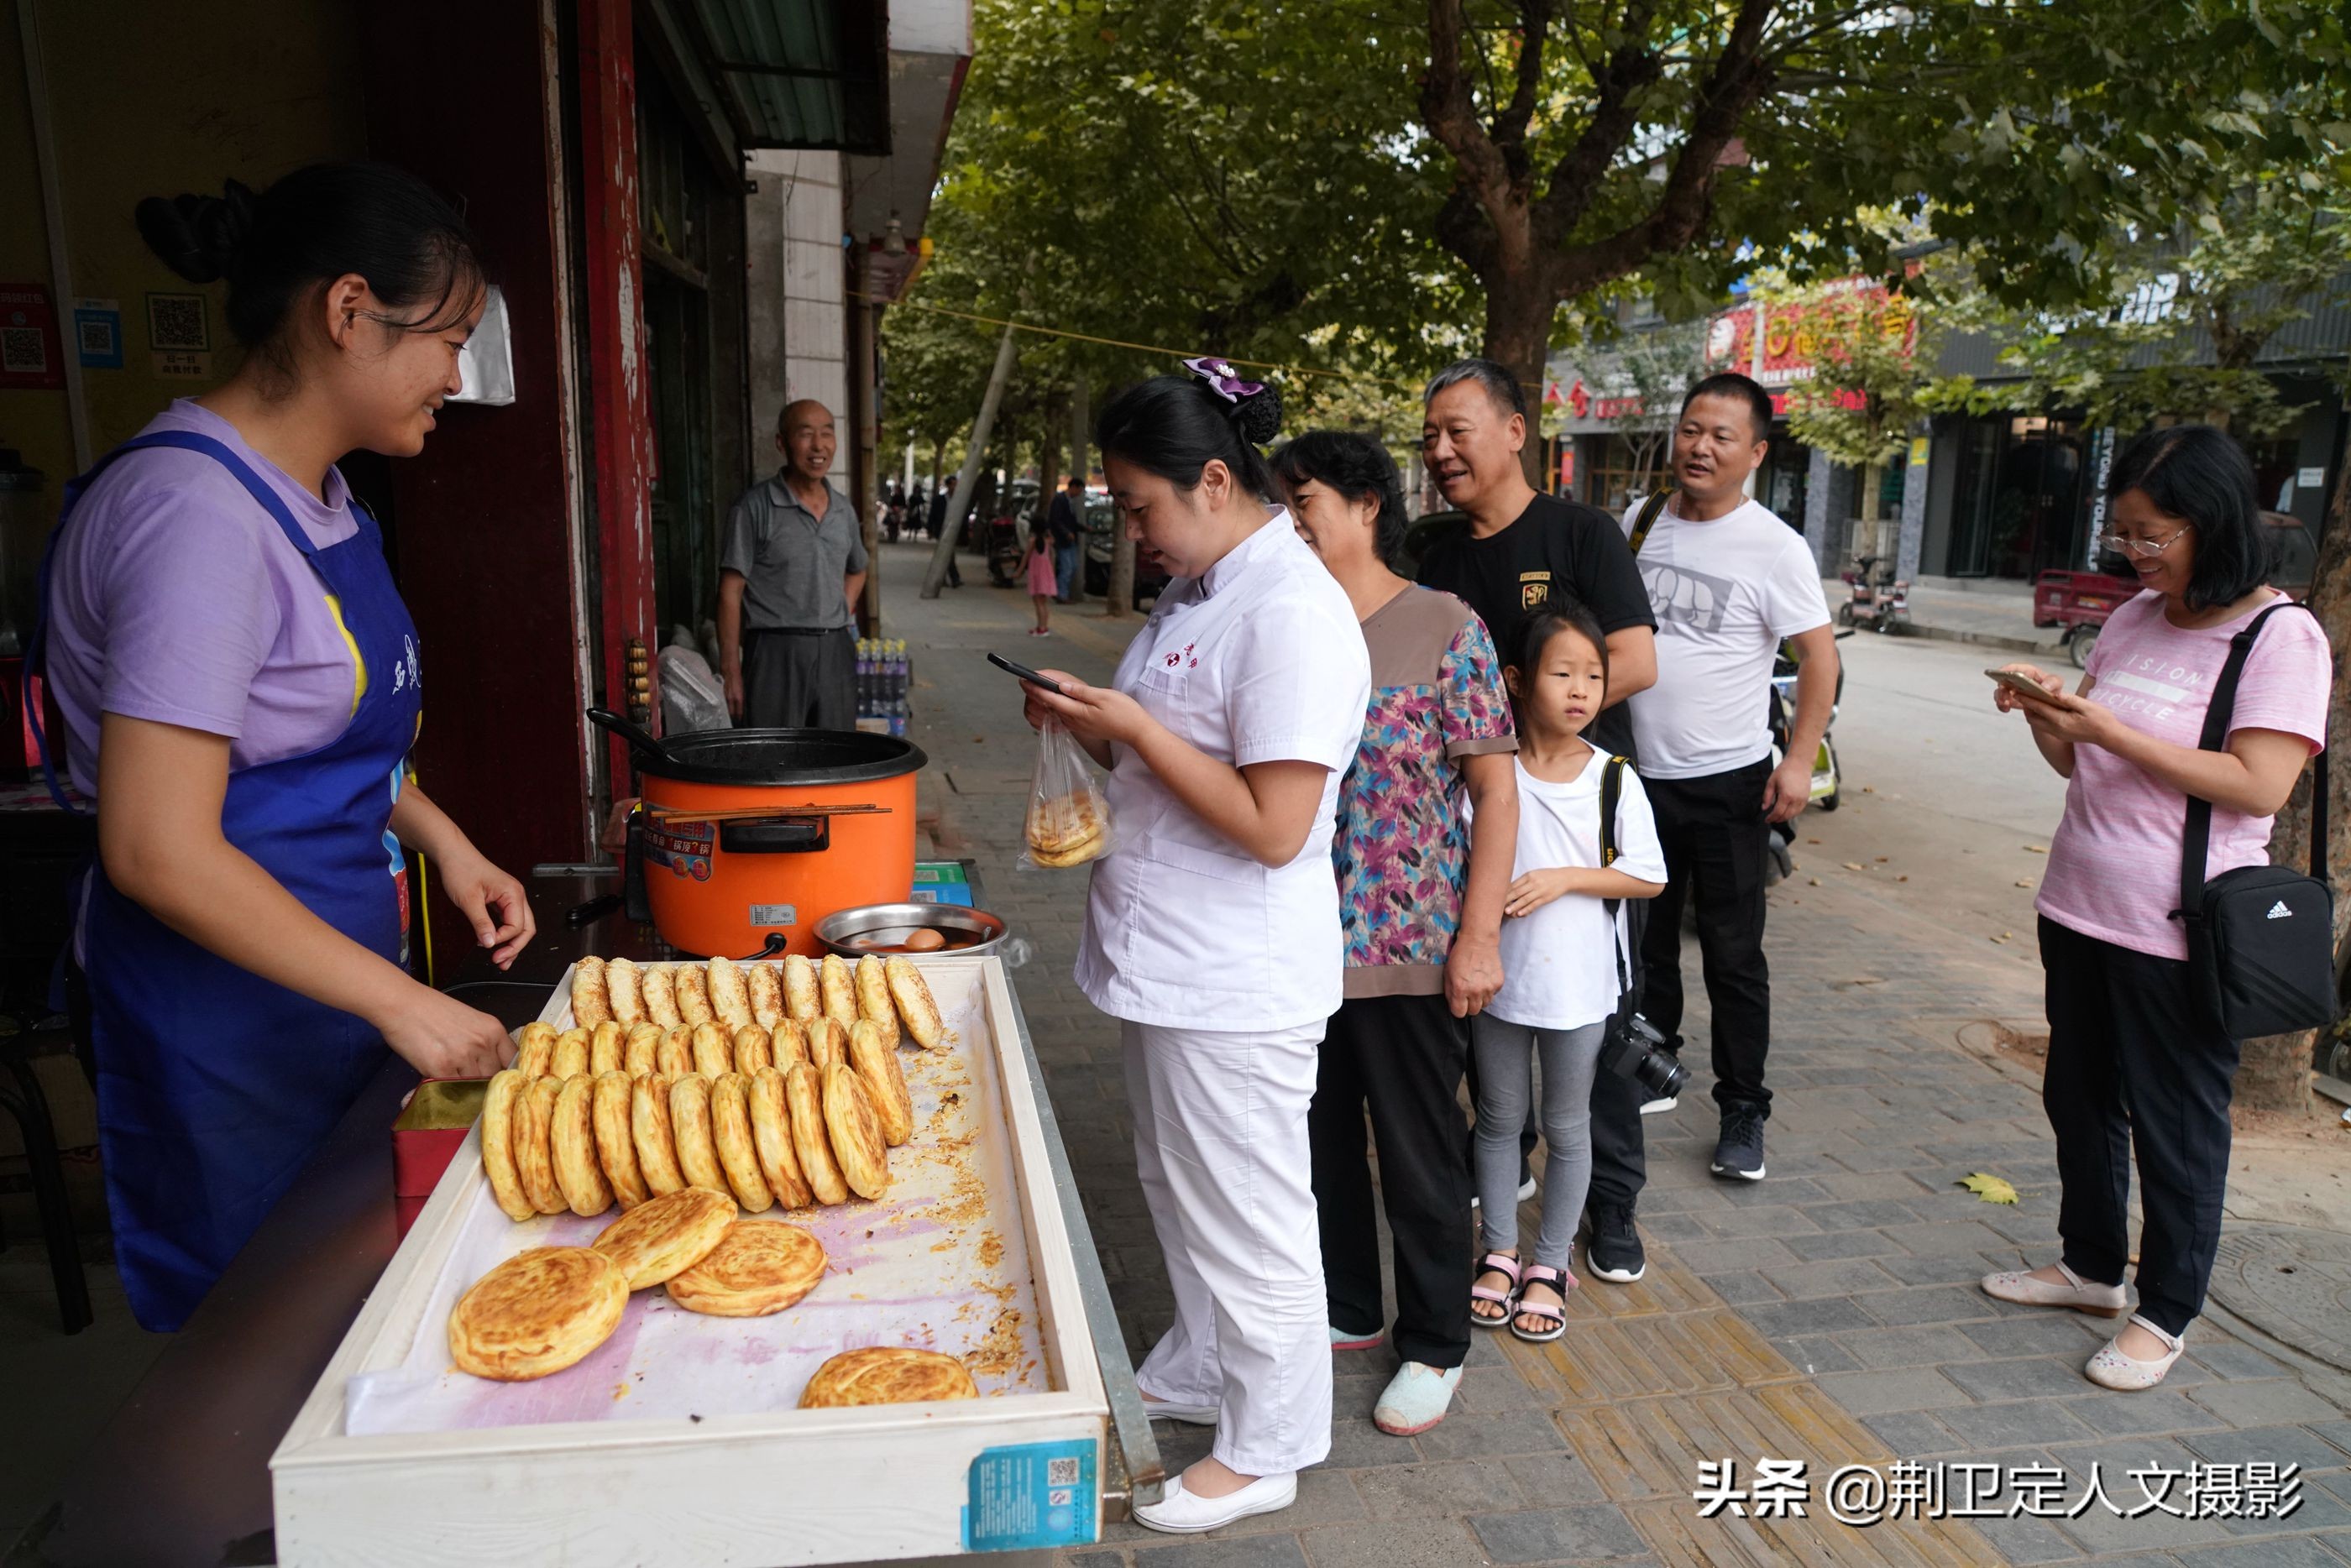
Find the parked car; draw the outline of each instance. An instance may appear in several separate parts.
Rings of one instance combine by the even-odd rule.
[[[1113,551],[1119,524],[1113,502],[1089,494],[1084,510],[1083,586],[1087,595],[1098,597],[1107,594]],[[1170,579],[1164,567],[1138,551],[1134,566],[1134,603],[1140,606],[1154,602]]]

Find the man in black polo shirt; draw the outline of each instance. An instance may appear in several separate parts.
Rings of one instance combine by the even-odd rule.
[[[1642,579],[1615,521],[1593,508],[1535,492],[1525,477],[1520,454],[1531,434],[1522,389],[1507,369],[1489,359],[1464,359],[1444,369],[1428,387],[1422,439],[1425,462],[1448,504],[1468,514],[1465,524],[1443,534],[1424,552],[1419,582],[1460,597],[1486,623],[1505,664],[1518,661],[1518,634],[1526,617],[1557,598],[1574,598],[1591,610],[1605,635],[1609,662],[1608,704],[1586,731],[1591,743],[1637,763],[1625,699],[1656,680],[1655,618]],[[1646,1177],[1639,1087],[1630,1079],[1604,1071],[1595,1077],[1592,1108],[1593,1172],[1588,1208],[1593,1228],[1585,1256],[1590,1272],[1620,1283],[1639,1279],[1646,1263],[1632,1215]],[[1531,1118],[1522,1136],[1522,1158],[1536,1139]]]

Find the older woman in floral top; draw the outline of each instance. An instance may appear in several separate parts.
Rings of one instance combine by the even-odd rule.
[[[1317,431],[1299,437],[1273,458],[1297,527],[1350,597],[1370,649],[1374,687],[1359,752],[1341,782],[1333,849],[1346,952],[1344,1000],[1324,1035],[1309,1124],[1332,1344],[1341,1351],[1376,1345],[1382,1334],[1381,1270],[1364,1134],[1366,1106],[1381,1158],[1384,1207],[1394,1242],[1398,1311],[1394,1334],[1401,1367],[1375,1406],[1374,1423],[1397,1436],[1423,1431],[1443,1419],[1469,1345],[1470,1184],[1457,1090],[1465,1068],[1468,1016],[1480,1010],[1502,982],[1498,942],[1516,834],[1513,723],[1487,628],[1458,597],[1413,585],[1392,570],[1406,525],[1396,467],[1377,442],[1353,434]]]

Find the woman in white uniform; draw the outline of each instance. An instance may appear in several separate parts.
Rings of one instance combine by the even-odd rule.
[[[1328,1455],[1332,1376],[1306,1121],[1325,1022],[1343,998],[1343,939],[1330,852],[1339,778],[1360,742],[1370,691],[1369,658],[1346,596],[1295,533],[1258,447],[1279,429],[1279,398],[1213,360],[1192,360],[1193,379],[1159,377],[1123,392],[1104,409],[1096,432],[1109,487],[1132,537],[1164,560],[1173,578],[1107,688],[1090,688],[1056,670],[1066,697],[1029,688],[1029,722],[1054,713],[1106,768],[1117,849],[1094,866],[1076,981],[1096,1006],[1121,1021],[1139,1169],[1176,1300],[1176,1320],[1136,1373],[1155,1416],[1218,1427],[1215,1447],[1134,1517],[1151,1529],[1191,1533],[1290,1505],[1298,1471]]]

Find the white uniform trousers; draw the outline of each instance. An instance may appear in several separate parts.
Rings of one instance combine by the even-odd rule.
[[[1263,1476],[1295,1471],[1328,1457],[1332,1398],[1332,1370],[1307,1124],[1324,1022],[1283,1030],[1242,1033],[1123,1023],[1122,1031],[1140,1179],[1163,1252],[1175,1299],[1176,1320],[1137,1371],[1137,1385],[1156,1399],[1220,1408],[1213,1456],[1240,1474]]]

